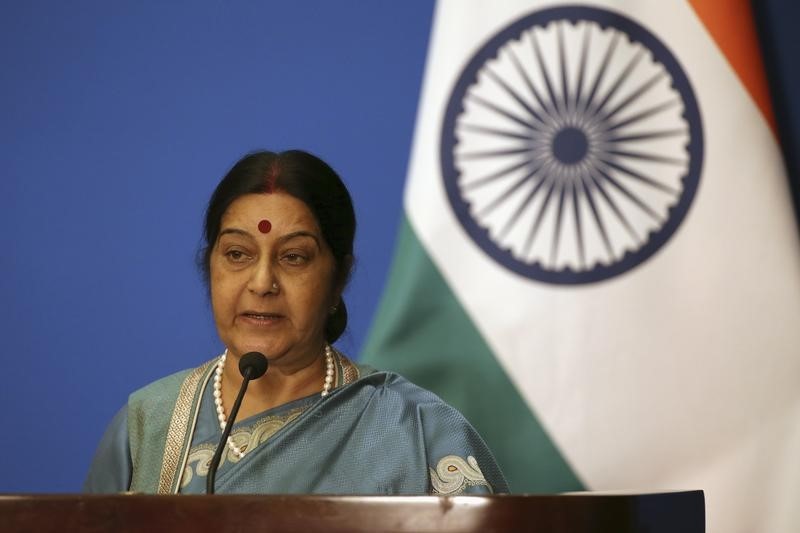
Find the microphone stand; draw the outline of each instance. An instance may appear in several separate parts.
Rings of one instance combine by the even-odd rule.
[[[267,366],[267,359],[261,354],[257,354],[263,361],[263,369],[255,367],[247,358],[254,354],[252,352],[245,355],[240,362],[240,369],[244,378],[240,389],[232,408],[220,440],[210,464],[207,477],[206,490],[206,494],[214,494],[214,486],[216,474],[221,458],[223,452],[226,448],[226,444],[242,401],[250,380],[254,378],[258,378],[262,376],[266,370]]]

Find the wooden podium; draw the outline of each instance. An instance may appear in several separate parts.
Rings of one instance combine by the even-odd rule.
[[[110,496],[70,495],[57,496],[0,495],[0,530],[6,533],[93,532],[131,533],[136,532],[280,532],[291,531],[314,532],[504,532],[517,531],[563,533],[698,533],[705,532],[704,496],[702,490],[656,494],[614,495],[585,493],[526,496],[517,495],[436,497],[430,496],[345,496],[236,495],[187,496],[114,495]]]

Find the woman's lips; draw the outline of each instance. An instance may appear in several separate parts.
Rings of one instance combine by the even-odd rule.
[[[273,313],[249,312],[249,311],[239,315],[239,317],[244,323],[256,326],[269,326],[275,324],[284,318],[282,315]]]

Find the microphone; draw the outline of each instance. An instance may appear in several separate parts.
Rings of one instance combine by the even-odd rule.
[[[226,447],[228,438],[250,380],[259,378],[263,376],[267,370],[268,366],[268,360],[264,355],[258,352],[249,352],[241,357],[239,364],[239,369],[244,379],[229,416],[224,430],[219,443],[212,458],[207,477],[206,494],[214,494],[214,485],[216,473],[221,459],[222,454]]]

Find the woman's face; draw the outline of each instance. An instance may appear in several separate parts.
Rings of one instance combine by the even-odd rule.
[[[236,357],[255,350],[264,353],[272,364],[284,365],[288,371],[294,366],[301,367],[320,354],[324,343],[324,328],[331,306],[338,301],[340,289],[334,287],[335,260],[323,238],[315,218],[303,201],[279,192],[270,194],[249,194],[236,199],[223,215],[220,232],[210,258],[210,282],[213,313],[221,340]]]

